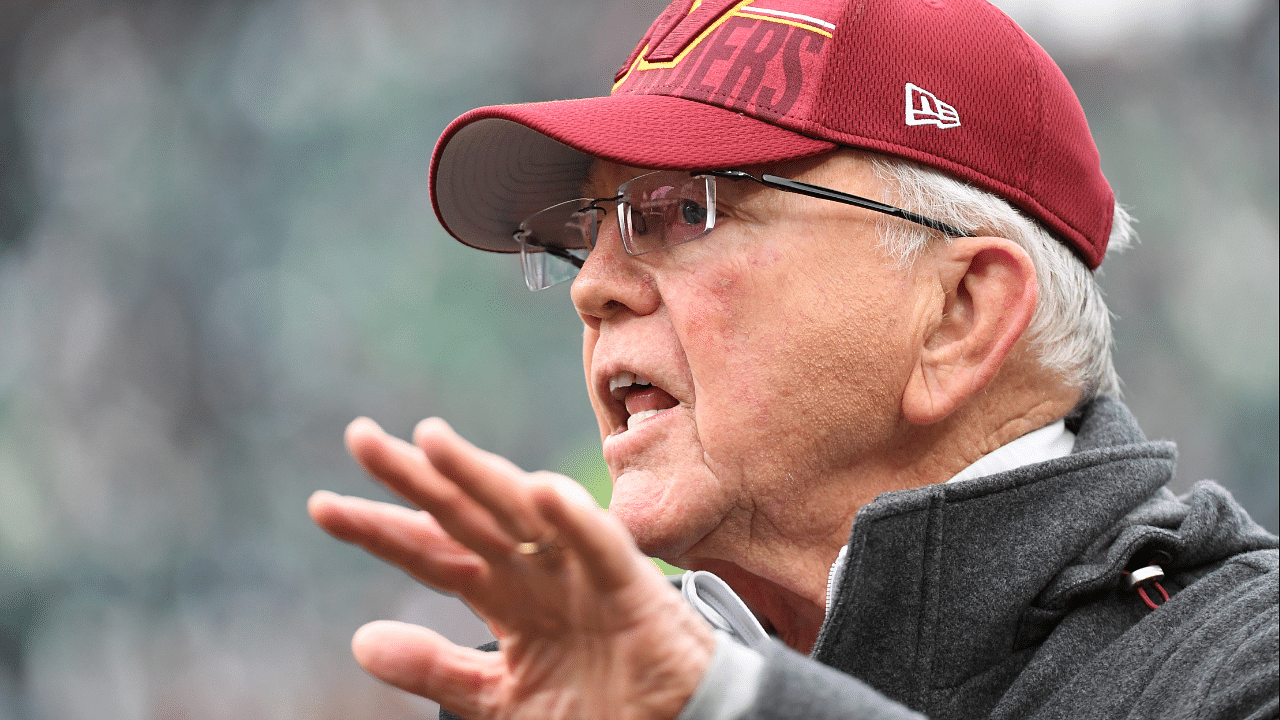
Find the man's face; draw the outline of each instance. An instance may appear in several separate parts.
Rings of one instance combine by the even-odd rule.
[[[765,188],[749,181],[718,180],[716,229],[696,241],[633,257],[622,249],[614,216],[602,219],[599,242],[573,285],[572,299],[584,322],[584,361],[588,390],[602,431],[604,456],[615,484],[611,509],[629,526],[644,551],[670,559],[702,556],[721,543],[740,543],[746,534],[808,525],[818,532],[847,530],[848,521],[822,500],[870,464],[884,461],[903,425],[899,403],[922,337],[919,276],[897,267],[876,243],[874,212]],[[866,163],[854,154],[838,154],[768,170],[777,174],[878,199],[885,196]],[[645,171],[599,162],[587,192],[597,197],[611,196],[619,184]],[[635,384],[635,375],[652,385]]]

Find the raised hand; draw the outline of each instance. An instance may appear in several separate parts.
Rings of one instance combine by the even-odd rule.
[[[498,653],[489,653],[457,646],[427,628],[388,621],[373,622],[358,630],[352,641],[354,656],[367,671],[391,685],[427,697],[469,720],[584,718],[674,718],[692,694],[710,661],[715,642],[710,630],[635,546],[627,530],[568,478],[547,473],[525,473],[509,461],[471,446],[438,418],[418,424],[413,445],[388,435],[372,421],[361,417],[347,427],[347,447],[366,471],[421,510],[323,492],[313,495],[308,506],[314,520],[328,532],[398,566],[426,584],[461,597],[487,622],[500,640]]]

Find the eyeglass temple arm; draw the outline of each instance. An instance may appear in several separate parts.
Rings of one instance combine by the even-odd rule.
[[[863,197],[803,182],[766,174],[758,178],[744,171],[736,170],[724,170],[722,171],[710,171],[704,174],[732,178],[749,179],[764,185],[820,199],[824,199],[855,206],[893,216],[933,229],[953,237],[976,237],[973,233],[965,231],[943,222],[896,207]]]
[[[531,247],[537,247],[550,254],[566,261],[580,269],[584,266],[584,260],[559,247],[543,245],[532,240],[532,233],[528,230],[522,228],[513,233],[513,237],[519,244]],[[576,211],[578,214],[591,210],[603,212],[607,212],[606,208],[599,207],[596,203],[603,202],[613,202],[621,199],[622,195],[616,195],[612,197],[592,199],[589,204]]]
[[[552,255],[560,258],[570,263],[580,270],[584,265],[584,260],[575,256],[563,249],[554,247],[544,247],[545,251]]]
[[[522,245],[533,248],[537,248],[542,251],[566,261],[580,269],[584,266],[584,260],[570,253],[566,250],[555,246],[542,245],[536,242],[532,242],[532,237],[528,230],[519,230],[513,233],[513,238]]]

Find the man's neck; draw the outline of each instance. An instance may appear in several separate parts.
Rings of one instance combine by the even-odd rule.
[[[995,474],[1021,467],[1062,457],[1070,453],[1074,446],[1075,434],[1065,427],[1065,420],[1060,420],[1028,433],[983,456],[949,479],[947,483],[954,483]]]
[[[797,651],[809,653],[814,645],[825,616],[825,601],[815,602],[811,588],[803,595],[767,576],[775,577],[779,581],[798,584],[821,573],[825,585],[826,572],[788,572],[794,568],[775,567],[779,572],[764,571],[760,574],[753,573],[733,563],[719,560],[703,560],[690,569],[705,570],[718,576],[726,582],[760,621],[766,631]],[[825,599],[825,587],[820,592]]]
[[[826,614],[827,585],[832,565],[848,538],[857,510],[884,492],[944,482],[995,451],[1024,436],[1059,420],[1074,406],[1074,399],[1064,397],[1057,402],[1038,402],[1013,419],[1000,423],[984,434],[972,431],[980,424],[963,417],[951,418],[946,427],[924,428],[915,447],[897,448],[884,460],[856,468],[835,483],[830,483],[805,498],[814,512],[806,516],[789,512],[784,515],[761,507],[734,532],[729,526],[695,546],[687,556],[676,560],[684,568],[710,571],[725,580],[771,633],[799,652],[811,652]]]

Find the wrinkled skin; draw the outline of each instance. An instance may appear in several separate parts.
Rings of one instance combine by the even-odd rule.
[[[822,620],[826,573],[848,531],[854,508],[883,490],[863,476],[861,486],[851,480],[866,462],[891,453],[904,428],[899,401],[915,360],[912,352],[935,298],[916,287],[926,276],[898,268],[876,242],[875,213],[767,189],[748,181],[718,181],[717,227],[703,239],[637,257],[623,253],[612,216],[601,223],[601,240],[573,285],[572,299],[584,323],[584,364],[614,486],[611,509],[635,535],[642,549],[683,567],[711,570],[726,578],[784,639],[803,650]],[[837,156],[772,169],[776,173],[871,197],[880,196],[879,183],[856,158]],[[622,369],[644,376],[671,396],[675,405],[628,431],[624,413],[608,391],[608,378]],[[588,194],[604,194],[643,170],[597,162]],[[792,578],[770,577],[767,568],[799,570]],[[812,552],[797,553],[796,541]]]
[[[802,652],[811,648],[824,616],[827,572],[849,532],[856,510],[882,492],[943,481],[989,451],[1061,417],[1074,405],[1079,392],[1040,370],[1020,340],[1037,302],[1035,273],[1025,252],[1003,237],[964,238],[931,247],[908,269],[895,264],[877,244],[873,212],[813,199],[721,182],[717,228],[700,240],[639,256],[623,253],[611,215],[571,294],[584,326],[584,367],[615,489],[610,512],[598,510],[568,478],[525,472],[464,442],[439,420],[423,421],[411,445],[388,436],[366,419],[349,426],[347,444],[363,468],[422,511],[318,492],[311,500],[311,515],[329,532],[395,564],[425,583],[463,598],[501,638],[500,652],[488,654],[455,646],[426,628],[375,622],[356,633],[352,649],[369,673],[471,718],[673,718],[692,695],[714,651],[714,635],[644,557],[646,553],[722,576],[778,638]],[[862,155],[842,152],[770,170],[876,199],[883,191]],[[602,198],[642,170],[597,162],[587,193]],[[618,399],[608,385],[620,371],[640,374],[655,386]],[[517,552],[520,543],[553,540],[556,549],[530,556]],[[661,411],[627,431],[628,413]]]
[[[631,720],[674,717],[692,693],[715,647],[709,628],[683,602],[652,563],[636,549],[627,532],[568,479],[546,474],[529,475],[502,459],[472,447],[438,419],[420,423],[412,445],[387,435],[370,420],[358,419],[347,430],[348,447],[364,468],[423,511],[322,492],[313,495],[309,508],[316,522],[336,537],[355,543],[441,591],[458,594],[487,621],[500,641],[500,652],[488,653],[456,646],[427,628],[392,622],[374,622],[358,630],[352,642],[356,658],[371,674],[402,689],[437,700],[443,706],[471,720],[551,720],[557,718],[624,718]],[[516,544],[553,538],[554,547],[531,556],[519,553]]]

